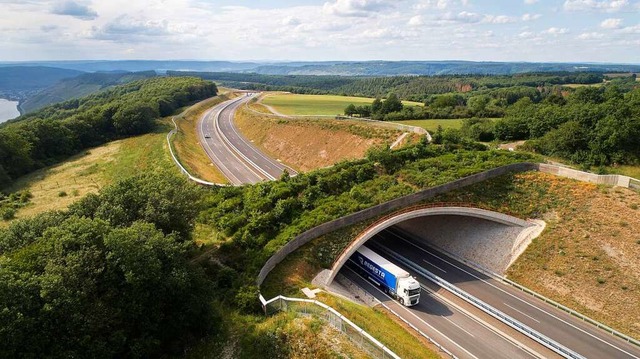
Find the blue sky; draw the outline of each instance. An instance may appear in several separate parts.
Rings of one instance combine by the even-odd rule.
[[[192,59],[215,60],[449,60],[506,61],[597,62],[640,63],[640,0],[506,0],[492,1],[470,0],[304,0],[283,1],[147,0],[0,0],[0,61],[99,59]]]

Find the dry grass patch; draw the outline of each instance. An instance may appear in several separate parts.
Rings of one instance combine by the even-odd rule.
[[[545,231],[529,245],[526,250],[506,272],[509,278],[548,297],[633,337],[640,338],[640,216],[637,209],[640,202],[640,194],[632,190],[616,187],[600,186],[536,172],[506,176],[451,193],[438,199],[445,201],[460,201],[480,204],[501,212],[514,213],[519,217],[544,219],[547,223]]]
[[[59,164],[38,170],[20,178],[6,191],[11,192],[25,190],[30,191],[33,196],[30,203],[17,212],[16,218],[28,217],[45,211],[64,209],[74,202],[90,193],[96,193],[99,189],[124,177],[160,168],[175,168],[174,164],[169,160],[165,137],[168,130],[167,120],[158,121],[156,132],[112,142],[87,150]]]
[[[271,156],[284,162],[301,171],[308,171],[329,166],[344,160],[363,158],[367,150],[373,146],[384,144],[391,144],[403,133],[400,131],[378,127],[353,121],[335,120],[287,119],[257,114],[242,106],[236,114],[235,122],[244,135]],[[268,112],[260,105],[252,103],[251,108],[261,112]],[[417,136],[410,136],[408,143],[417,141]]]

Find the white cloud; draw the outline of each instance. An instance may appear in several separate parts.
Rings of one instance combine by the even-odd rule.
[[[609,18],[604,20],[600,23],[600,27],[607,29],[615,29],[620,28],[622,23],[622,19],[618,18]]]
[[[584,33],[580,34],[577,38],[583,40],[588,40],[601,39],[605,36],[601,33],[595,32],[587,32],[589,33]]]
[[[528,5],[530,5],[534,4],[538,2],[538,0],[524,0],[524,3]]]
[[[520,38],[531,38],[535,36],[536,35],[532,32],[528,31],[525,31],[518,34],[519,39]]]
[[[539,14],[534,14],[526,13],[520,18],[524,21],[533,21],[538,19],[543,15]]]
[[[336,0],[333,2],[324,2],[323,11],[326,14],[349,17],[368,17],[387,9],[395,7],[396,1],[382,0]]]
[[[97,12],[90,8],[87,4],[79,2],[73,1],[59,1],[54,4],[51,13],[58,15],[64,15],[74,17],[83,20],[92,20],[98,17]]]
[[[301,24],[301,20],[293,16],[287,16],[282,19],[282,25],[291,26],[295,26]]]
[[[485,15],[485,16],[482,20],[482,22],[486,23],[499,24],[512,23],[517,21],[517,19],[516,18],[503,15],[493,16],[495,15]]]
[[[415,15],[417,16],[413,16],[408,22],[408,25],[411,26],[420,26],[424,24],[424,21],[421,15]]]
[[[572,11],[598,11],[613,12],[617,12],[625,8],[629,5],[629,0],[566,0],[563,6],[565,10]]]
[[[463,7],[468,5],[468,0],[420,0],[416,5],[415,3],[414,8],[418,10],[431,9],[436,9],[443,10],[454,7],[463,6]]]
[[[625,34],[640,34],[640,24],[637,24],[639,25],[625,27],[620,29],[619,32]]]
[[[566,28],[551,27],[544,31],[543,30],[543,34],[547,34],[556,36],[559,35],[568,33],[570,31]]]

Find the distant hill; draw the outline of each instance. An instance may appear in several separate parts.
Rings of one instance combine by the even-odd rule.
[[[634,72],[640,70],[640,65],[610,64],[553,63],[503,62],[440,61],[400,61],[396,62],[384,61],[367,61],[369,62],[315,63],[306,64],[302,63],[270,65],[263,65],[246,72],[254,72],[259,74],[276,75],[327,75],[350,76],[388,76],[411,75],[454,75],[467,74],[506,75],[535,72],[618,72]]]
[[[40,66],[5,66],[0,68],[0,92],[10,92],[31,91],[45,88],[54,84],[62,79],[74,77],[83,73],[82,71]]]
[[[81,98],[108,87],[127,83],[132,81],[149,78],[157,76],[154,71],[132,73],[128,72],[108,73],[88,73],[75,77],[62,80],[40,91],[22,102],[20,106],[23,113],[28,113],[52,104],[76,98]]]
[[[254,73],[270,75],[326,75],[349,76],[370,76],[435,75],[464,74],[508,75],[521,73],[542,72],[640,72],[640,64],[543,63],[527,62],[485,62],[463,61],[334,61],[312,62],[244,62],[218,61],[159,61],[134,60],[130,61],[64,61],[21,63],[19,65],[46,66],[89,72],[122,71],[146,71],[153,70],[163,73],[167,71],[220,72]],[[4,66],[16,66],[17,64],[0,63],[0,69]]]
[[[259,63],[245,62],[215,61],[159,61],[137,60],[122,60],[118,61],[56,61],[21,63],[0,63],[0,69],[3,66],[49,66],[65,69],[69,69],[86,72],[101,72],[124,71],[134,72],[147,71],[154,71],[163,72],[169,70],[220,72],[232,72],[253,69],[261,65]]]

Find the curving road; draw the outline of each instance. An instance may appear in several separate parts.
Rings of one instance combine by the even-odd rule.
[[[266,180],[274,180],[279,178],[286,168],[290,175],[295,175],[297,172],[265,154],[241,134],[235,125],[233,120],[236,110],[254,97],[255,95],[248,94],[222,103],[205,112],[201,119],[198,128],[200,141],[205,151],[212,161],[221,171],[233,185],[253,184]]]
[[[457,261],[434,249],[423,244],[421,240],[399,230],[391,229],[382,232],[371,240],[370,245],[381,253],[385,251],[399,255],[427,270],[520,322],[552,339],[586,358],[627,358],[640,359],[640,348],[628,343],[543,302],[495,279],[487,276],[464,264]],[[426,279],[416,276],[420,282],[425,283]]]

